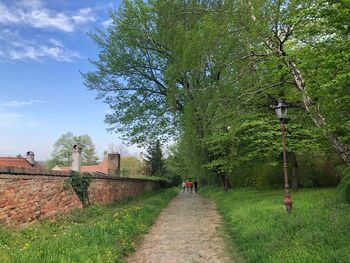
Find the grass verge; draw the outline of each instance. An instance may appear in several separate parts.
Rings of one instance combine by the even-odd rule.
[[[270,190],[232,189],[226,193],[221,189],[216,188],[212,189],[207,188],[202,191],[203,195],[213,200],[224,218],[225,224],[224,228],[230,237],[228,245],[237,247],[248,262],[308,263],[317,262],[350,262],[350,205],[337,201],[335,189],[308,189],[292,194],[293,200],[293,212],[290,216],[285,212],[282,204],[283,196],[283,190]]]
[[[20,263],[27,262],[43,263],[54,262],[121,262],[126,255],[134,250],[135,242],[139,238],[146,233],[157,217],[160,212],[177,193],[178,189],[173,188],[149,193],[107,206],[94,205],[82,210],[77,210],[57,220],[46,220],[21,229],[0,227],[0,262],[16,262]]]

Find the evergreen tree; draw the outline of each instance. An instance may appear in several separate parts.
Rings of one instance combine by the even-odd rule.
[[[162,149],[161,148],[161,144],[159,140],[157,140],[149,146],[147,150],[147,153],[144,160],[145,162],[145,174],[149,176],[163,176],[165,173],[165,161],[163,157]]]

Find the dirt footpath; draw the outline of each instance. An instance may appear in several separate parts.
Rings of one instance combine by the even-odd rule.
[[[224,242],[217,232],[217,228],[221,222],[221,218],[215,208],[214,204],[196,194],[180,192],[162,212],[154,225],[144,239],[142,243],[136,250],[135,254],[131,255],[127,260],[128,263],[196,263],[202,262],[205,263],[227,263],[232,262],[224,253]]]

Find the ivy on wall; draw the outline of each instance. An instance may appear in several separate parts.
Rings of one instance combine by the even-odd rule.
[[[73,171],[71,171],[69,176],[70,176],[69,180],[72,187],[77,195],[81,201],[84,207],[88,206],[89,204],[88,192],[88,188],[91,182],[91,178],[92,178],[90,173],[82,172],[84,173]]]

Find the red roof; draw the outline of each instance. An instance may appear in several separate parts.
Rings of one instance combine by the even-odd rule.
[[[30,169],[34,168],[36,169],[40,169],[44,170],[44,167],[39,164],[35,162],[33,165],[28,162],[26,158],[20,157],[0,157],[0,166],[9,166],[13,167]]]
[[[105,159],[100,163],[96,165],[85,166],[81,166],[80,171],[83,172],[98,172],[108,174],[108,160]],[[61,171],[70,171],[71,169],[71,167],[59,167]]]

